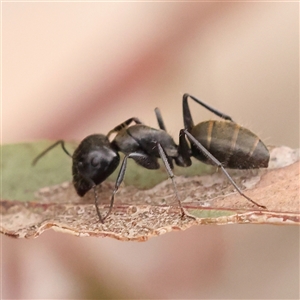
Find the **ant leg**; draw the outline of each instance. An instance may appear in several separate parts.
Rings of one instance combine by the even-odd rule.
[[[194,126],[190,111],[187,100],[188,98],[189,97],[197,103],[199,104],[211,112],[224,119],[229,121],[234,122],[231,117],[211,107],[200,100],[189,94],[185,93],[183,96],[183,109],[184,125],[186,130],[190,131]]]
[[[92,188],[93,188],[95,203],[96,211],[99,218],[99,220],[103,225],[105,218],[102,218],[98,205],[98,195],[95,183]]]
[[[155,112],[158,123],[160,129],[166,131],[166,129],[161,113],[159,108],[157,108],[159,107],[155,108]]]
[[[142,156],[138,156],[132,157],[135,162],[139,165],[147,169],[152,170],[156,170],[160,168],[160,166],[158,162],[156,157],[149,156],[149,155],[143,152],[134,152],[136,153],[141,155]]]
[[[183,167],[188,167],[192,165],[191,156],[191,151],[190,149],[187,141],[184,132],[180,131],[179,136],[178,156],[178,157],[179,158],[175,159],[176,164]]]
[[[92,187],[94,194],[94,198],[96,210],[99,220],[103,225],[104,221],[104,218],[102,218],[99,207],[98,206],[98,194],[97,190],[96,186],[97,187],[95,183],[91,180],[88,181],[92,184],[93,184]]]
[[[135,122],[135,124],[144,124],[137,118],[133,117],[125,121],[108,132],[107,137],[108,139],[110,135],[114,133],[117,133],[123,129],[123,128],[127,128],[132,122]]]
[[[178,157],[175,157],[174,159],[177,165],[180,166],[187,167],[191,165],[190,152],[188,144],[184,135],[179,134],[179,141],[180,139],[178,150]],[[155,108],[155,112],[156,116],[160,129],[166,131],[166,129],[161,113],[159,108]],[[171,166],[171,169],[173,169],[173,165],[172,160],[167,157],[169,165]]]
[[[144,154],[135,152],[136,153],[131,153],[125,156],[122,163],[119,173],[116,180],[115,186],[111,199],[110,206],[108,212],[103,219],[103,221],[109,216],[111,212],[113,207],[115,194],[116,194],[120,186],[123,181],[125,175],[127,164],[127,160],[128,158],[132,158],[135,160],[142,160],[149,161],[149,164],[151,163],[149,160],[149,157]],[[155,165],[157,166],[156,169],[159,168],[159,164]]]
[[[185,94],[183,95],[182,104],[183,116],[184,124],[184,128],[188,130],[189,131],[194,127],[194,123],[192,118],[189,106],[187,99],[188,99],[189,94]]]
[[[77,183],[73,182],[75,189],[79,195],[80,196],[84,196],[84,195],[88,190],[93,189],[94,195],[94,201],[96,210],[99,220],[103,225],[104,221],[104,220],[101,215],[98,205],[98,197],[97,186],[93,180],[87,176],[86,175],[84,171],[83,173],[82,167],[82,163],[78,163],[77,165],[77,169],[80,175],[80,177],[79,177],[81,181],[80,185],[84,184],[85,186],[85,190],[83,194],[78,193],[76,186]]]
[[[239,193],[239,194],[252,203],[257,206],[261,208],[266,209],[266,207],[257,203],[243,193],[226,170],[220,161],[215,158],[202,144],[185,129],[184,130],[182,129],[179,133],[183,133],[187,136],[191,143],[193,143],[207,158],[211,160],[211,162],[219,168],[221,168],[221,169],[224,174]]]
[[[45,154],[58,145],[61,144],[61,146],[63,150],[66,154],[72,158],[72,155],[66,150],[65,145],[63,140],[60,140],[56,142],[52,145],[47,148],[41,153],[32,161],[32,165],[34,166],[38,161],[39,159],[45,155]]]
[[[168,157],[164,149],[161,145],[160,143],[157,143],[159,154],[163,162],[167,172],[169,176],[172,181],[173,186],[178,202],[182,215],[181,215],[182,217],[186,216],[191,218],[196,219],[196,218],[185,211],[182,205],[179,195],[174,177],[174,174],[170,166],[168,161]]]

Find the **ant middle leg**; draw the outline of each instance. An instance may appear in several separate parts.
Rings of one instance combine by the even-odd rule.
[[[166,131],[166,127],[163,120],[160,110],[157,106],[155,109],[155,112],[158,124],[160,129]]]
[[[128,158],[132,158],[139,164],[144,167],[148,169],[158,169],[159,165],[156,158],[148,155],[145,153],[134,152],[136,153],[131,153],[126,155],[123,160],[119,173],[117,177],[114,190],[112,195],[109,209],[107,214],[103,217],[103,221],[109,216],[113,208],[115,195],[117,192],[124,178],[127,166],[127,162]],[[170,166],[167,155],[165,151],[161,145],[157,143],[158,150],[160,157],[163,161],[165,167],[169,176],[172,181],[173,186],[180,209],[182,213],[182,217],[186,216],[194,219],[196,218],[192,216],[185,211],[182,205],[174,178],[174,175]]]
[[[184,216],[194,219],[196,219],[195,217],[186,212],[183,206],[182,205],[181,201],[177,187],[172,169],[169,163],[170,159],[167,155],[166,152],[159,142],[158,144],[157,142],[157,146],[160,157],[162,160],[166,170],[172,182],[174,191],[181,211],[181,217],[185,217]]]

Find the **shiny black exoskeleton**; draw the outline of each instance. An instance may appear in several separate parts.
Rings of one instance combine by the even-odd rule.
[[[84,196],[93,187],[95,200],[95,205],[100,222],[104,222],[98,207],[98,196],[95,187],[104,181],[115,171],[118,166],[120,161],[120,157],[117,151],[113,148],[108,139],[107,136],[100,134],[94,134],[88,136],[82,140],[72,155],[67,151],[63,140],[58,141],[46,149],[35,158],[32,164],[35,165],[39,159],[56,146],[60,144],[65,153],[72,158],[72,166],[73,184],[76,191],[79,196]]]
[[[192,165],[191,156],[205,163],[214,165],[221,169],[232,184],[242,196],[257,206],[263,208],[267,208],[257,203],[245,195],[239,188],[225,169],[225,168],[238,169],[247,169],[264,168],[268,167],[269,160],[270,156],[267,148],[261,140],[253,133],[249,130],[235,123],[230,116],[224,114],[209,106],[200,100],[188,94],[184,94],[182,102],[183,108],[184,129],[180,130],[179,141],[179,146],[178,150],[180,158],[184,160],[184,165],[188,166]],[[189,97],[196,102],[223,119],[223,121],[217,121],[213,120],[207,121],[194,125],[189,107],[187,101]],[[189,147],[186,136],[190,143]]]
[[[76,191],[79,196],[84,196],[90,189],[94,189],[95,205],[99,219],[102,224],[112,210],[114,201],[114,197],[118,189],[124,178],[128,158],[132,158],[137,163],[147,169],[159,169],[158,158],[161,158],[170,178],[171,178],[176,196],[183,216],[187,214],[183,208],[177,190],[172,170],[173,166],[173,159],[177,165],[184,166],[183,161],[178,154],[178,147],[170,135],[166,132],[159,114],[157,112],[157,118],[160,125],[160,129],[154,129],[143,124],[136,118],[131,118],[111,130],[107,135],[96,134],[88,136],[81,142],[72,155],[65,148],[64,141],[61,140],[50,146],[34,159],[33,165],[51,149],[60,144],[65,153],[71,157],[73,162],[72,164],[73,184]],[[109,210],[105,217],[102,217],[98,207],[98,197],[96,187],[105,180],[115,171],[119,164],[120,160],[118,152],[123,152],[125,155],[116,182],[112,196]],[[109,137],[116,132],[115,138],[110,142]],[[135,125],[129,126],[133,121]]]
[[[80,197],[84,196],[90,189],[106,180],[116,169],[118,166],[120,161],[120,157],[116,149],[112,146],[107,137],[101,134],[95,134],[87,137],[81,142],[72,155],[73,161],[72,167],[73,181],[74,187]]]
[[[171,178],[178,203],[182,214],[190,217],[183,208],[177,190],[172,170],[174,161],[178,166],[187,167],[191,165],[192,156],[203,162],[219,167],[239,193],[249,201],[261,208],[266,208],[248,197],[242,192],[224,168],[250,169],[267,167],[269,160],[269,152],[261,140],[253,133],[247,129],[240,126],[233,121],[231,117],[217,111],[196,98],[188,94],[183,95],[183,116],[185,129],[181,130],[179,136],[179,146],[177,146],[171,136],[167,132],[158,107],[155,111],[160,129],[154,129],[143,124],[136,118],[131,118],[117,126],[106,135],[96,134],[86,137],[79,145],[72,155],[66,150],[63,140],[58,141],[44,151],[34,159],[33,165],[51,149],[60,144],[66,154],[73,159],[72,170],[74,187],[79,196],[83,196],[92,188],[94,192],[95,204],[99,220],[103,223],[113,209],[114,197],[120,185],[124,179],[128,158],[132,158],[137,163],[147,169],[159,169],[158,158],[161,158],[170,178]],[[115,185],[112,195],[108,213],[102,218],[98,205],[98,198],[96,186],[106,180],[116,169],[120,162],[119,151],[125,154]],[[207,121],[194,125],[187,101],[188,97],[225,120],[223,121]],[[110,143],[109,138],[115,133],[115,137]],[[135,125],[129,126],[133,121]]]

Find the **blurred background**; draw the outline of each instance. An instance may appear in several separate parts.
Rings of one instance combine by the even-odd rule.
[[[41,2],[14,3],[2,3],[2,144],[48,139],[80,140],[92,133],[105,133],[128,118],[135,116],[150,126],[157,127],[154,110],[157,105],[161,108],[168,131],[177,140],[182,124],[181,100],[183,93],[187,92],[198,97],[256,133],[268,144],[299,147],[299,3],[258,2],[254,3],[223,2],[173,3],[164,2],[118,3]],[[299,229],[295,227],[233,225],[229,226],[203,226],[154,238],[145,243],[121,242],[109,239],[79,238],[49,231],[34,240],[15,240],[2,236],[1,280],[2,298],[35,299],[165,298],[173,299],[196,298],[244,299],[248,298],[299,299]],[[195,123],[216,117],[192,102],[191,107]]]

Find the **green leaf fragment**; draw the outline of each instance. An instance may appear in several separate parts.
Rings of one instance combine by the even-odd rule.
[[[12,200],[27,201],[35,199],[34,193],[41,188],[59,184],[66,181],[72,181],[72,159],[66,155],[59,145],[50,151],[38,161],[36,165],[32,167],[32,162],[34,158],[53,143],[53,141],[40,141],[38,142],[1,145],[1,177],[2,182],[1,193],[1,199]],[[169,178],[163,165],[159,170],[148,170],[139,166],[134,161],[129,160],[124,181],[126,185],[132,185],[140,189],[148,189]],[[196,162],[192,167],[186,168],[175,167],[173,172],[177,175],[191,176],[197,174],[209,173],[212,167]],[[73,153],[78,143],[72,142],[65,144],[70,153]],[[119,170],[119,167],[111,176],[108,180],[115,181]]]

